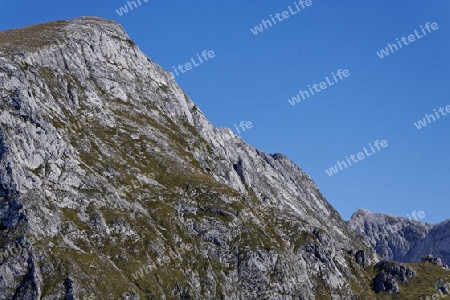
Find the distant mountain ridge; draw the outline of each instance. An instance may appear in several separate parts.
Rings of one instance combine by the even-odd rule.
[[[391,259],[400,262],[419,262],[421,258],[430,254],[435,256],[441,258],[444,264],[450,265],[450,218],[437,224],[433,225],[416,220],[386,214],[372,213],[368,210],[360,209],[352,215],[348,223],[358,234],[365,237],[376,251],[385,259]]]

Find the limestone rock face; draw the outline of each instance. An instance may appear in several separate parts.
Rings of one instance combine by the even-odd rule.
[[[447,220],[432,226],[425,238],[416,243],[416,245],[410,250],[408,260],[415,262],[420,261],[423,256],[430,254],[441,259],[443,264],[450,265],[450,219]]]
[[[6,253],[0,262],[0,299],[106,299],[122,297],[128,299],[313,299],[320,294],[332,299],[349,299],[364,295],[371,288],[362,284],[365,266],[379,260],[367,241],[360,240],[324,198],[316,184],[298,166],[281,154],[269,155],[247,144],[228,129],[214,127],[168,73],[141,52],[117,23],[97,18],[84,17],[69,21],[59,21],[0,33],[0,246]],[[357,262],[348,250],[357,251]]]
[[[450,219],[434,225],[424,223],[419,221],[406,218],[389,215],[373,213],[360,209],[351,218],[348,223],[355,231],[359,235],[366,238],[377,252],[385,259],[389,259],[401,262],[420,262],[422,258],[431,254],[441,259],[444,264],[450,264]]]

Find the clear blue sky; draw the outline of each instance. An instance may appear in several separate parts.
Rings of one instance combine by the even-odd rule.
[[[127,4],[125,0],[75,1],[20,1],[2,0],[1,30],[61,19],[70,19],[82,16],[96,16],[115,20],[122,24],[130,36],[151,59],[170,71],[174,65],[185,64],[204,50],[213,50],[216,56],[175,79],[216,126],[232,128],[241,121],[252,121],[253,127],[240,134],[251,145],[270,153],[280,152],[288,156],[314,179],[329,202],[347,219],[359,208],[405,216],[415,210],[425,212],[424,221],[434,223],[450,218],[450,116],[443,116],[419,130],[412,124],[440,107],[450,106],[450,2],[446,0],[425,1],[409,0],[352,1],[312,0],[312,5],[256,35],[249,30],[271,15],[288,11],[288,5],[296,12],[294,0],[226,1],[180,1],[140,0],[142,5],[120,16],[115,10]],[[387,140],[388,146],[331,177],[325,171],[347,156],[361,152],[376,140]],[[339,69],[348,69],[351,75],[293,106],[287,100],[314,83],[318,84]],[[422,37],[381,59],[375,53],[403,36],[408,37],[415,29]],[[424,36],[420,28],[428,22],[436,22],[439,28]]]

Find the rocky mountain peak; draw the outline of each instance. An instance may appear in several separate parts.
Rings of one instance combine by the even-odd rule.
[[[218,298],[229,295],[239,298],[280,297],[288,294],[312,299],[314,287],[325,284],[334,298],[367,292],[371,288],[352,290],[352,283],[355,279],[354,258],[346,252],[350,249],[358,250],[366,265],[378,261],[374,251],[355,236],[338,214],[324,198],[311,178],[286,157],[280,154],[269,155],[248,145],[228,129],[214,127],[168,73],[141,52],[117,23],[95,18],[81,18],[69,21],[58,21],[0,33],[0,125],[2,149],[0,177],[1,195],[0,218],[3,222],[3,248],[19,248],[0,265],[0,291],[9,297],[28,299],[80,296],[94,290],[99,299],[123,295],[163,298],[171,297]]]
[[[7,49],[19,51],[33,51],[51,48],[52,46],[59,47],[63,46],[64,42],[72,41],[80,38],[86,41],[90,40],[94,42],[99,39],[98,33],[101,32],[111,36],[115,36],[124,40],[129,39],[122,26],[116,22],[100,18],[92,17],[81,17],[68,21],[64,20],[60,20],[42,24],[29,26],[15,29],[7,30],[0,33],[0,44],[3,49]]]
[[[257,299],[314,298],[349,299],[372,295],[370,266],[380,260],[367,240],[358,237],[326,200],[313,180],[288,158],[280,154],[267,154],[249,145],[226,128],[215,128],[169,74],[139,50],[117,23],[92,17],[85,17],[67,21],[57,21],[0,33],[0,245],[4,251],[0,263],[0,293],[4,299],[69,299],[94,297],[98,299],[118,298],[131,299]]]

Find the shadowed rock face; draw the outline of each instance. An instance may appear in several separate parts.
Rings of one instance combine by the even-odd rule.
[[[400,217],[389,215],[373,213],[361,209],[356,212],[348,222],[358,235],[365,237],[376,251],[385,259],[390,259],[401,262],[420,262],[422,257],[431,254],[442,259],[443,264],[450,264],[450,219],[435,225],[428,224],[418,221]]]
[[[375,253],[368,243],[359,239],[324,198],[311,178],[282,154],[269,155],[250,146],[228,129],[214,127],[175,82],[170,75],[141,52],[117,23],[95,18],[80,18],[70,21],[60,21],[0,33],[0,196],[1,246],[5,249],[15,246],[19,250],[0,262],[0,294],[6,299],[78,299],[93,297],[100,299],[123,296],[129,299],[218,299],[225,296],[229,299],[285,299],[291,297],[311,299],[320,294],[332,299],[346,299],[366,293],[371,288],[361,283],[364,267],[377,261]],[[351,249],[358,251],[358,263],[347,251]]]

